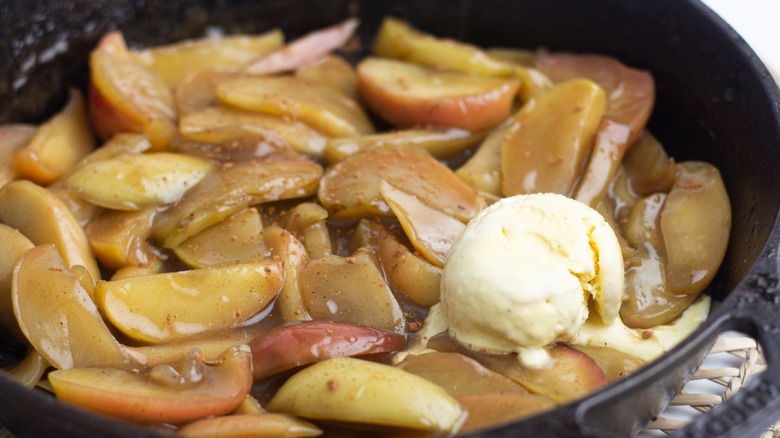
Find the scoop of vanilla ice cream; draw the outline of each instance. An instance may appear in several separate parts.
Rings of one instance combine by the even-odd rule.
[[[585,204],[558,194],[530,194],[501,199],[474,217],[453,244],[444,267],[441,288],[441,309],[451,336],[469,348],[498,353],[514,352],[527,353],[556,341],[569,341],[588,318],[590,301],[604,323],[609,323],[618,316],[622,298],[624,273],[621,250],[613,230],[600,214]]]

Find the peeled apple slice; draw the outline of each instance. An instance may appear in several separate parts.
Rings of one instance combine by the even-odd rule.
[[[268,406],[271,411],[289,413],[306,418],[391,426],[438,432],[454,432],[464,416],[464,412],[456,400],[446,393],[444,389],[418,376],[391,366],[350,358],[335,358],[318,363],[295,374],[281,387]]]
[[[284,278],[280,261],[269,260],[260,263],[229,265],[221,267],[152,275],[100,282],[96,286],[94,292],[95,301],[102,312],[113,325],[130,338],[151,343],[159,343],[180,339],[200,333],[233,327],[245,321],[264,309],[279,292]]]
[[[369,119],[357,103],[345,95],[328,87],[318,86],[290,77],[250,77],[223,82],[217,86],[216,90],[219,101],[235,107],[250,111],[298,120],[311,126],[328,136],[341,137],[352,137],[373,133],[374,129]]]
[[[27,146],[16,153],[13,157],[14,168],[19,176],[41,184],[49,184],[60,178],[94,148],[95,142],[86,111],[86,107],[83,95],[80,91],[71,88],[68,102],[64,108],[40,127]]]
[[[606,94],[596,83],[583,79],[576,79],[556,86],[524,105],[514,117],[507,131],[502,148],[502,194],[506,196],[546,192],[570,195],[593,145],[594,138],[606,108]]]
[[[147,375],[109,368],[77,368],[49,373],[49,380],[58,399],[94,412],[129,421],[146,424],[159,423],[181,424],[209,416],[227,414],[240,405],[247,395],[252,385],[251,364],[251,354],[248,347],[242,345],[228,350],[217,360],[217,364],[196,363],[184,376],[185,382],[179,385],[161,383]]]
[[[50,243],[55,245],[68,268],[77,265],[85,266],[94,280],[100,279],[100,271],[90,249],[86,235],[76,219],[65,204],[50,191],[29,181],[23,180],[18,180],[5,185],[0,191],[0,222],[17,229],[36,245],[46,244]]]
[[[166,82],[170,86],[178,85],[185,77],[209,68],[216,67],[225,70],[236,70],[243,67],[258,57],[282,46],[284,39],[283,31],[277,29],[272,30],[258,35],[234,35],[217,38],[204,38],[192,40],[188,40],[171,45],[159,46],[135,52],[137,59],[157,72]]]
[[[416,250],[420,252],[428,261],[439,267],[443,267],[453,241],[462,233],[466,226],[462,222],[426,205],[416,197],[402,191],[383,180],[381,187],[381,194],[400,222],[403,228]]]
[[[171,90],[161,76],[134,57],[127,48],[122,33],[112,32],[102,38],[97,48],[90,55],[90,71],[89,106],[94,126],[101,139],[108,139],[117,133],[128,132],[144,133],[146,128],[157,121],[172,125],[177,117],[174,98]]]
[[[118,343],[104,322],[88,293],[77,277],[69,268],[52,245],[40,245],[26,252],[14,269],[11,295],[13,307],[20,328],[30,342],[41,355],[56,368],[65,369],[76,367],[105,366],[122,366],[127,360]]]
[[[94,204],[116,210],[137,210],[150,206],[171,203],[179,200],[188,189],[195,185],[212,170],[211,164],[204,159],[180,154],[161,152],[133,155],[123,155],[86,164],[75,171],[67,178],[66,185],[75,190],[85,199]]]
[[[498,124],[509,116],[514,98],[520,86],[520,80],[476,76],[450,71],[438,71],[395,60],[369,57],[363,60],[357,67],[358,85],[361,95],[370,108],[391,124],[401,127],[424,126],[438,126],[459,128],[472,131],[488,129]]]
[[[258,437],[278,437],[283,438],[312,437],[322,435],[322,430],[308,422],[288,415],[267,413],[253,414],[234,414],[221,417],[202,419],[180,428],[176,432],[177,436],[192,438],[235,438]]]

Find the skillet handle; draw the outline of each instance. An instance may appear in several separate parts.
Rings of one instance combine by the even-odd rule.
[[[678,431],[675,436],[684,437],[710,437],[737,438],[759,436],[780,418],[780,284],[778,280],[776,251],[766,258],[763,268],[756,271],[746,281],[740,299],[730,313],[734,318],[730,327],[752,336],[760,344],[768,366],[764,372],[753,377],[732,397],[706,415],[699,416],[689,425]]]

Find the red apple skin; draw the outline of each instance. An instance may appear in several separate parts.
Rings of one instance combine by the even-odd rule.
[[[204,379],[193,386],[180,389],[151,383],[148,377],[123,370],[108,368],[77,368],[53,371],[49,377],[58,399],[94,412],[140,424],[183,424],[202,418],[227,414],[237,408],[246,397],[252,387],[251,356],[246,346],[230,348],[219,360],[219,364],[209,369]]]
[[[264,378],[296,367],[321,361],[330,358],[385,353],[403,349],[406,344],[405,336],[355,324],[326,321],[309,321],[311,322],[295,323],[276,328],[252,340],[249,344],[252,351],[254,374],[256,380]]]
[[[519,80],[513,79],[502,80],[493,78],[484,78],[499,84],[483,92],[473,94],[433,97],[411,96],[395,92],[399,86],[403,87],[403,77],[399,77],[394,83],[388,83],[375,77],[367,63],[363,62],[357,68],[358,89],[362,98],[372,110],[389,123],[401,128],[427,126],[450,127],[459,128],[474,132],[491,128],[498,125],[510,115],[514,98],[520,85]]]
[[[95,130],[100,138],[105,141],[111,138],[115,133],[143,133],[143,127],[123,114],[114,106],[110,103],[91,81],[88,87],[88,103],[90,116]]]

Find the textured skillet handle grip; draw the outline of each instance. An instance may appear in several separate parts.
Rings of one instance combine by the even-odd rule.
[[[686,437],[726,437],[731,438],[758,437],[780,419],[780,283],[778,279],[776,251],[771,251],[768,257],[763,258],[763,262],[745,282],[741,298],[731,313],[734,319],[735,329],[751,335],[758,341],[768,365],[765,371],[751,378],[745,386],[731,398],[712,410],[710,414],[697,417],[690,425],[680,430],[675,436]]]

